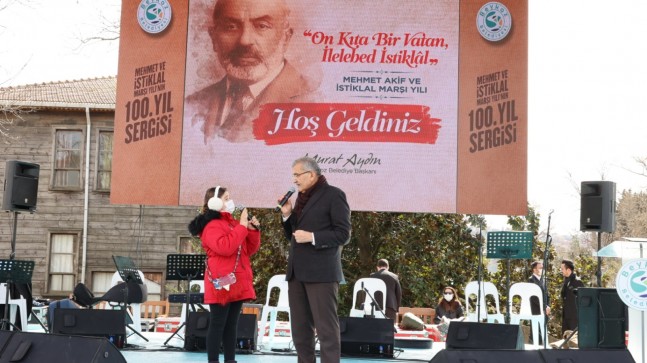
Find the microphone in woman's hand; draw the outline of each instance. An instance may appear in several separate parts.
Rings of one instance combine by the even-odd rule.
[[[235,209],[238,211],[242,212],[246,207],[244,205],[240,204],[238,205],[236,205]],[[260,231],[261,230],[260,225],[261,224],[252,224],[253,227]],[[252,214],[248,213],[248,218],[247,216],[248,221],[251,221],[254,216]]]

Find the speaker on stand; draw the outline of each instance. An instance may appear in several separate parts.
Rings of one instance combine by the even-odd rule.
[[[14,160],[10,160],[6,162],[2,210],[11,211],[17,212],[24,211],[34,212],[36,210],[39,173],[39,165],[37,164]]]
[[[613,233],[615,229],[616,195],[616,186],[614,182],[608,181],[585,181],[581,183],[581,201],[580,230],[597,232],[598,246],[598,252],[602,247],[601,236],[602,232]],[[597,285],[601,287],[601,258],[598,256]]]
[[[17,217],[19,212],[24,211],[28,211],[32,214],[36,209],[39,172],[39,165],[15,160],[10,160],[6,162],[2,209],[13,212],[13,223],[10,258],[12,261],[15,257],[16,232],[17,226]]]

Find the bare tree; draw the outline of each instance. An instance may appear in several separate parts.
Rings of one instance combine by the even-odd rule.
[[[77,49],[96,42],[107,42],[118,41],[120,36],[120,11],[114,11],[108,10],[108,11],[99,13],[99,20],[96,24],[96,26],[90,35],[87,33],[78,33],[76,36],[80,43]],[[111,5],[114,9],[119,10],[121,7],[120,1],[115,1],[115,3]]]
[[[11,131],[11,127],[15,125],[18,120],[23,120],[23,116],[29,113],[34,112],[34,109],[30,107],[19,106],[15,106],[8,104],[0,104],[0,142],[6,144],[10,144],[12,140],[17,140],[19,136],[12,135]]]

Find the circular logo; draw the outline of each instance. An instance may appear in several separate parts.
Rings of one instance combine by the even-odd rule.
[[[512,23],[512,18],[506,6],[498,2],[489,2],[481,7],[477,15],[476,24],[477,22],[477,28],[482,37],[490,41],[498,41],[503,39],[507,36],[511,29]]]
[[[161,32],[167,28],[170,23],[172,13],[170,4],[168,0],[141,0],[139,5],[137,14],[138,22],[141,28],[148,33],[156,34]]]
[[[616,289],[621,299],[627,306],[638,310],[647,311],[647,259],[640,259],[625,263],[619,271],[616,278]]]

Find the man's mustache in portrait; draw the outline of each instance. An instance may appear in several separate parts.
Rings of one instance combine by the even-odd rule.
[[[252,65],[256,65],[264,61],[264,57],[260,53],[253,45],[247,46],[237,46],[224,57],[232,64],[239,67]],[[252,62],[249,60],[256,60]]]

